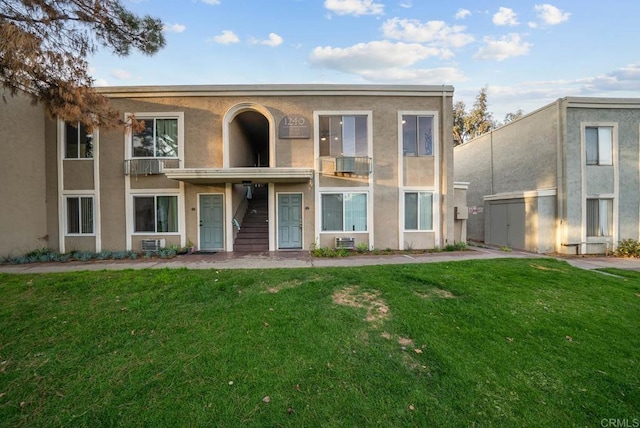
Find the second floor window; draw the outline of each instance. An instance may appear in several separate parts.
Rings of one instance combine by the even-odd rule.
[[[407,115],[402,115],[402,126],[403,152],[404,156],[433,156],[433,116]]]
[[[88,159],[93,158],[93,133],[89,132],[86,126],[79,122],[75,123],[65,123],[65,159]]]
[[[320,156],[344,157],[351,157],[368,156],[368,127],[366,115],[324,115],[319,117],[319,146]]]
[[[612,153],[613,127],[585,127],[586,160],[587,165],[612,165],[613,158]]]
[[[133,157],[147,157],[174,158],[178,157],[178,118],[151,118],[139,117],[138,120],[144,121],[144,131],[132,134],[132,153]]]

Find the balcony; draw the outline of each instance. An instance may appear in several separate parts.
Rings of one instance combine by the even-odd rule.
[[[327,175],[331,175],[347,177],[365,177],[371,175],[371,158],[367,157],[351,157],[339,156],[341,157],[329,158],[321,158],[320,163],[321,173]]]
[[[179,159],[141,158],[134,159],[128,159],[124,161],[124,175],[158,175],[164,173],[164,168],[175,168],[179,167]]]

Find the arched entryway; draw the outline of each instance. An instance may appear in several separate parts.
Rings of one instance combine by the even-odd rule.
[[[247,103],[237,105],[230,109],[225,116],[223,133],[224,153],[224,167],[229,168],[252,167],[274,167],[273,144],[275,138],[274,131],[273,118],[267,109],[260,105]]]

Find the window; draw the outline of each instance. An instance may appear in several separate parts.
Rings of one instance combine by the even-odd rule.
[[[178,203],[177,196],[134,196],[135,227],[134,232],[141,233],[165,233],[178,232]]]
[[[587,236],[592,237],[607,237],[613,235],[613,199],[587,199]]]
[[[79,122],[75,123],[65,123],[65,158],[69,159],[93,158],[93,134],[88,131],[87,127]]]
[[[133,134],[132,139],[132,151],[133,157],[150,157],[173,158],[178,157],[178,118],[136,118],[144,122],[145,129],[138,133]]]
[[[405,192],[404,211],[404,217],[405,215],[404,226],[405,230],[433,230],[433,194],[429,192]]]
[[[585,130],[586,156],[586,161],[587,165],[612,165],[612,141],[613,127],[586,127]]]
[[[357,157],[368,156],[368,126],[367,124],[368,116],[364,115],[333,115],[329,116],[319,116],[320,156],[347,157]]]
[[[67,234],[94,234],[93,204],[93,197],[66,197]]]
[[[406,115],[402,115],[402,122],[403,152],[404,156],[433,156],[433,128],[434,116]]]
[[[354,231],[358,232],[367,230],[367,195],[363,193],[334,193],[330,194],[322,194],[322,231]]]

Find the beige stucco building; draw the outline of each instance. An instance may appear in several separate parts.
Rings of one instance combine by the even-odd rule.
[[[160,246],[192,246],[201,251],[271,251],[357,245],[369,248],[428,249],[455,243],[454,224],[452,114],[452,86],[272,85],[227,86],[118,87],[100,89],[128,121],[132,117],[144,121],[144,131],[134,132],[129,128],[88,133],[84,128],[45,118],[41,107],[31,105],[27,97],[12,97],[2,104],[0,120],[3,129],[2,192],[0,255],[19,254],[44,246],[59,251],[143,250]]]

